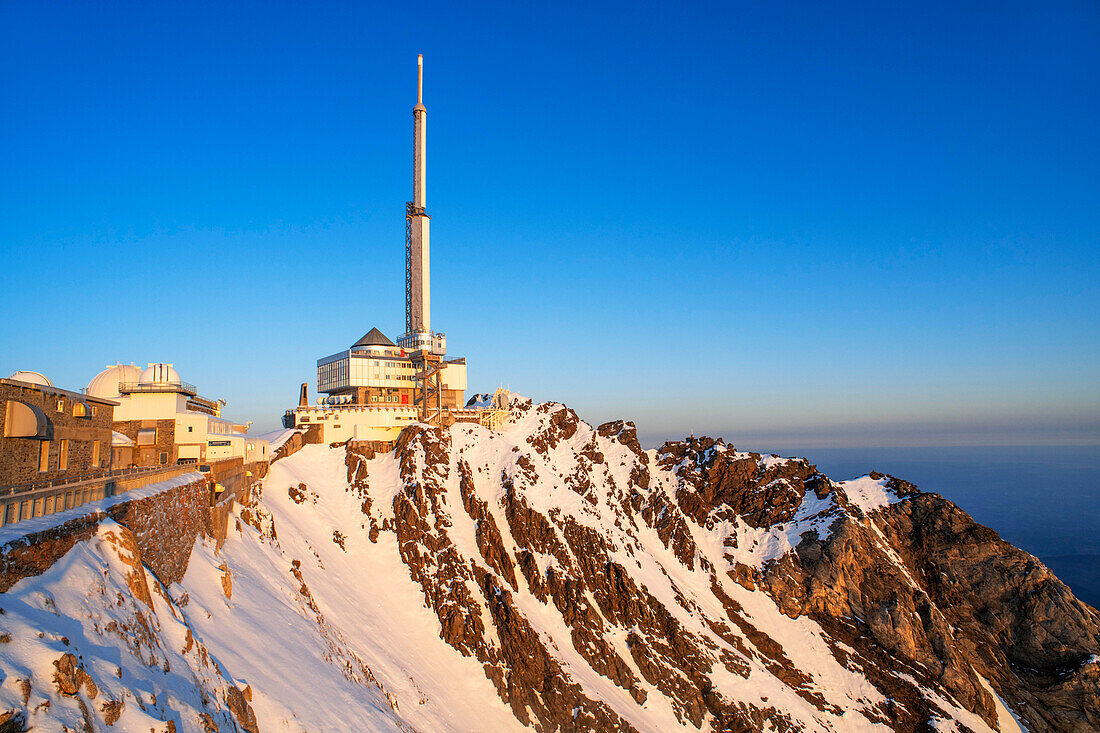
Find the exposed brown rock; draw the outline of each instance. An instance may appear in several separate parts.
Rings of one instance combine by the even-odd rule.
[[[222,573],[220,581],[222,586],[223,591],[227,599],[232,599],[232,575],[231,571],[226,563],[221,563],[219,569]],[[189,629],[187,633],[191,633]]]
[[[92,679],[85,671],[78,658],[71,653],[67,653],[53,662],[55,667],[54,682],[59,693],[68,696],[77,696],[82,686],[89,698],[94,699],[98,694],[98,688]]]
[[[259,733],[258,723],[254,711],[241,690],[231,685],[228,690],[226,697],[226,704],[236,719],[240,728],[248,733]]]
[[[107,725],[112,726],[120,719],[125,706],[121,699],[116,701],[104,701],[101,706],[100,710],[104,717],[104,721]]]
[[[0,712],[0,733],[23,733],[27,730],[25,714],[20,710],[9,710],[4,712]]]
[[[213,717],[208,713],[200,713],[200,719],[202,723],[204,733],[219,733],[219,728]]]

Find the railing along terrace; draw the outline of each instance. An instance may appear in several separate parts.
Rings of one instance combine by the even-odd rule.
[[[0,497],[81,482],[83,481],[131,477],[160,472],[177,468],[175,464],[92,471],[61,477],[50,480],[41,480],[9,485],[0,487]]]
[[[162,480],[172,478],[195,470],[195,464],[180,465],[172,464],[88,473],[49,481],[40,481],[0,487],[0,526],[11,524],[25,519],[47,515],[73,508],[82,504],[112,496]]]
[[[160,383],[124,382],[119,383],[118,389],[121,394],[138,393],[177,392],[182,392],[193,397],[197,395],[197,389],[193,384],[182,382]]]
[[[341,403],[339,404],[330,404],[299,406],[292,411],[295,412],[349,410],[367,411],[376,410],[388,410],[415,409],[413,405],[409,403],[371,403],[367,404],[347,403]],[[289,410],[286,412],[293,412]]]

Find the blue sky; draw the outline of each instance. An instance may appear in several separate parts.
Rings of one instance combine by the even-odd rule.
[[[697,3],[401,5],[350,3],[0,3],[0,252],[3,256],[0,373],[35,368],[65,387],[80,388],[107,363],[169,361],[205,394],[229,400],[228,415],[273,428],[304,380],[315,383],[315,360],[347,346],[375,324],[392,337],[403,327],[403,211],[410,194],[416,53],[425,53],[434,327],[447,331],[451,353],[468,356],[471,392],[505,385],[532,397],[566,402],[589,421],[633,417],[649,442],[694,430],[757,445],[1100,444],[1100,5],[1082,1],[1041,3]]]

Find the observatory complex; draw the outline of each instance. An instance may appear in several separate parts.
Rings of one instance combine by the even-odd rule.
[[[462,407],[467,383],[465,358],[446,359],[447,343],[445,333],[432,331],[431,325],[429,216],[426,207],[426,109],[423,103],[423,56],[418,56],[417,101],[414,110],[414,168],[412,201],[406,202],[405,330],[395,343],[374,327],[348,348],[317,361],[317,404],[309,404],[307,385],[302,383],[298,407],[284,414],[284,427],[309,430],[318,442],[371,441],[393,441],[406,425],[421,422],[443,427],[457,421],[477,422],[492,426],[498,417],[493,410]]]

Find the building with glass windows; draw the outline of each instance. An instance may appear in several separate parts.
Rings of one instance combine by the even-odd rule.
[[[120,459],[118,467],[160,465],[180,463],[207,463],[240,457],[246,464],[269,461],[267,440],[246,434],[249,426],[221,417],[225,401],[201,397],[194,386],[183,381],[171,363],[151,363],[143,370],[136,366],[117,363],[106,368],[92,379],[85,391],[86,395],[115,402],[113,421],[115,454]]]
[[[422,355],[396,345],[377,328],[373,328],[347,349],[317,360],[317,399],[315,405],[309,405],[304,389],[298,408],[285,414],[284,421],[286,427],[308,428],[315,425],[321,425],[322,441],[327,443],[364,440],[387,441],[395,439],[403,427],[418,420],[420,413],[417,395],[421,392],[423,363],[413,357]],[[466,366],[464,358],[442,364],[440,378],[443,386],[442,401],[444,409],[462,407],[466,385]]]

